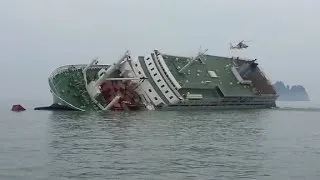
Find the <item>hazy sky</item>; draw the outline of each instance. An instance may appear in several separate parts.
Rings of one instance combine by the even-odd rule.
[[[320,60],[318,55],[320,40],[320,0],[157,0],[16,0],[0,0],[0,74],[2,81],[0,98],[21,97],[28,98],[47,99],[51,97],[48,86],[47,79],[50,73],[56,68],[64,64],[89,63],[93,57],[100,56],[100,62],[109,63],[117,60],[128,48],[134,56],[146,54],[156,48],[163,52],[182,55],[195,55],[200,45],[209,49],[208,53],[213,55],[232,56],[228,46],[230,41],[250,40],[248,50],[241,52],[241,55],[258,59],[260,65],[272,81],[282,80],[289,84],[301,84],[305,86],[313,99],[318,99],[320,72],[318,68]]]

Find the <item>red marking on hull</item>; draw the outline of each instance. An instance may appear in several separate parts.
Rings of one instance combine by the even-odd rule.
[[[115,81],[105,81],[101,86],[102,93],[105,100],[109,103],[117,96],[118,96],[119,94],[120,98],[119,102],[114,105],[111,109],[112,110],[128,110],[139,109],[142,107],[144,107],[141,102],[140,98],[138,98],[138,100],[139,101],[135,100],[138,95],[133,89],[129,87],[127,82]]]

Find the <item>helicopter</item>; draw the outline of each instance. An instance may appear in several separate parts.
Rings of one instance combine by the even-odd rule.
[[[249,47],[249,46],[244,43],[245,42],[249,42],[247,41],[241,40],[243,41],[241,41],[235,46],[232,45],[232,43],[230,43],[230,49],[245,49]]]

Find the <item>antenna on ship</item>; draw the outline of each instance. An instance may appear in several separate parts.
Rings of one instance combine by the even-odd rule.
[[[207,54],[205,54],[208,50],[209,49],[204,49],[206,50],[202,51],[202,46],[200,46],[197,57],[195,58],[198,59],[199,59],[204,65],[206,60],[205,55]]]
[[[132,59],[131,58],[131,54],[129,50],[127,49],[125,53],[127,57],[128,60]]]
[[[96,66],[99,62],[98,59],[100,58],[98,57],[93,58],[95,59],[94,65],[95,64]]]
[[[202,45],[201,47],[200,45],[198,54],[205,54],[208,50],[209,49],[205,49],[202,53]]]
[[[205,54],[208,50],[209,49],[204,49],[206,50],[202,51],[202,47],[200,46],[199,50],[196,57],[192,57],[186,65],[182,67],[179,71],[179,73],[182,73],[197,60],[200,60],[202,64],[205,64],[206,58],[205,59]]]

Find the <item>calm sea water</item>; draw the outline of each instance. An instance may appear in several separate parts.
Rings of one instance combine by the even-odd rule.
[[[307,104],[280,103],[282,108],[270,110],[210,111],[129,112],[92,113],[70,112],[53,112],[28,110],[21,113],[10,112],[10,105],[2,106],[0,124],[0,180],[68,179],[220,179],[320,179],[320,106]]]

